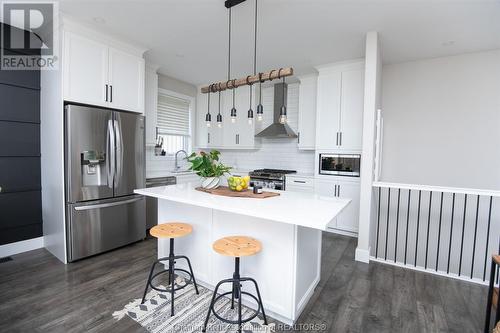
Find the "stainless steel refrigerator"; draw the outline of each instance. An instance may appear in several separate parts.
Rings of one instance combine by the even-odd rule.
[[[145,197],[133,194],[134,189],[145,187],[144,161],[144,117],[136,114],[76,105],[65,105],[65,145],[66,229],[68,261],[73,261],[119,247],[145,238]]]

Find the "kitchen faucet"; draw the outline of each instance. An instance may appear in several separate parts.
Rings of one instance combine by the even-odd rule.
[[[187,159],[188,155],[187,152],[184,150],[180,150],[175,153],[175,171],[177,171],[181,168],[180,167],[178,164],[178,154],[182,152],[182,154],[183,152],[185,156]]]

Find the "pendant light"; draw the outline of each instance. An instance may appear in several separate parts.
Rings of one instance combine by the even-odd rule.
[[[259,121],[259,122],[263,120],[263,114],[262,95],[262,73],[259,73],[259,103],[257,106],[257,121]]]
[[[249,104],[249,109],[247,113],[248,120],[248,124],[251,125],[253,124],[254,113],[252,107],[252,86],[250,83],[249,87],[250,91],[249,97],[250,95]],[[247,82],[248,84],[248,80],[250,76],[247,76]]]
[[[218,96],[219,102],[217,118],[216,117],[217,126],[220,128],[222,128],[222,123],[221,106],[221,91],[219,86]]]
[[[280,109],[279,123],[284,124],[287,122],[287,110],[285,104],[285,78],[284,76],[282,80],[283,82],[283,96],[282,105]],[[277,75],[280,76],[280,75],[281,74]],[[281,69],[280,70],[281,72]]]
[[[235,81],[233,78],[232,83],[233,87],[232,96],[233,105],[231,111],[231,122],[234,123],[236,122],[237,112],[236,108],[235,107],[235,89],[234,87]]]
[[[254,54],[253,71],[254,77],[256,74],[256,68],[257,46],[257,22],[258,4],[258,0],[255,0],[254,32]],[[253,124],[254,113],[252,107],[252,84],[249,83],[249,76],[247,76],[247,83],[250,87],[250,107],[247,114],[248,120],[248,124],[251,125]]]
[[[234,84],[235,80],[230,81],[231,59],[231,25],[232,21],[231,8],[229,8],[228,29],[228,73],[227,78],[228,76],[228,80],[226,83],[227,86],[229,86],[229,83],[232,82],[232,96],[233,104],[231,109],[230,112],[231,123],[236,123],[237,115],[237,110],[235,107],[235,86]]]
[[[207,127],[211,127],[211,122],[210,105],[210,92],[206,95],[208,95],[208,108],[207,113],[205,118],[206,124]]]

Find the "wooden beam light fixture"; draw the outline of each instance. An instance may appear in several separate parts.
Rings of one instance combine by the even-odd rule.
[[[262,73],[255,75],[251,75],[244,78],[237,79],[233,79],[225,81],[218,82],[201,88],[201,92],[204,93],[223,91],[229,89],[233,89],[242,86],[247,85],[251,85],[259,82],[261,77],[261,82],[271,81],[275,79],[281,79],[285,77],[292,76],[294,72],[293,68],[289,67],[285,68],[273,70],[268,72]]]

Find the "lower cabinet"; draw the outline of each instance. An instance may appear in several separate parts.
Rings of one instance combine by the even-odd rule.
[[[290,191],[308,193],[314,193],[314,179],[312,178],[292,175],[290,176],[286,176],[286,182],[285,189],[286,191]]]
[[[345,177],[332,177],[332,179],[315,179],[315,192],[320,195],[333,197],[346,198],[352,199],[350,205],[332,222],[330,227],[334,233],[337,230],[341,232],[354,233],[358,233],[359,223],[359,217],[360,183],[359,178],[353,179],[345,179]]]

